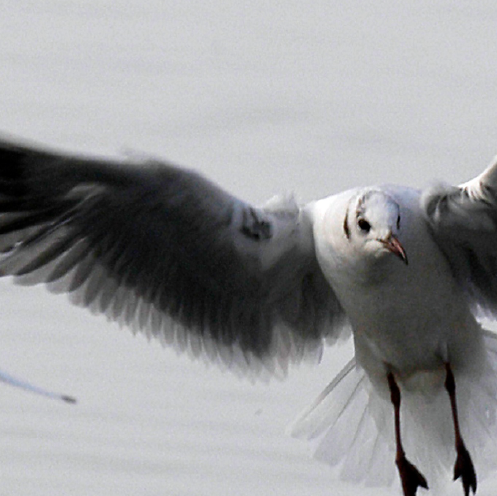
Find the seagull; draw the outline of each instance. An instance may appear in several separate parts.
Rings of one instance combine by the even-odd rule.
[[[459,186],[436,184],[424,190],[388,185],[356,188],[301,206],[291,197],[279,197],[258,208],[231,195],[197,173],[154,159],[111,159],[71,154],[4,137],[0,142],[0,276],[12,276],[18,284],[45,284],[51,292],[68,294],[71,301],[196,357],[203,357],[239,373],[285,375],[290,365],[308,359],[319,361],[323,347],[352,336],[356,354],[296,424],[295,435],[322,436],[321,455],[359,481],[379,473],[379,466],[396,467],[404,496],[413,496],[451,465],[454,479],[461,481],[465,496],[477,492],[476,457],[495,445],[497,340],[479,321],[497,316],[497,160],[473,180]]]

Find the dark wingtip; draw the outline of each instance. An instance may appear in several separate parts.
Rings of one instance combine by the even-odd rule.
[[[23,174],[25,167],[25,163],[29,155],[29,150],[17,145],[17,144],[0,139],[0,178],[1,190],[3,194],[12,195],[16,195],[23,194],[25,188],[23,184]]]

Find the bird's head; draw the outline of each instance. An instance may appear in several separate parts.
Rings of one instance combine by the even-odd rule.
[[[408,261],[406,252],[398,238],[402,223],[400,206],[393,198],[381,190],[369,189],[362,193],[349,204],[343,226],[344,232],[349,242],[354,244],[356,249],[375,258],[381,258],[385,255],[392,254],[396,256],[407,265]]]

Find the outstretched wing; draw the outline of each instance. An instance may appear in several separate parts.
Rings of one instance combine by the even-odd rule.
[[[18,282],[27,284],[46,283],[53,292],[69,292],[74,302],[162,340],[196,356],[203,355],[237,369],[267,369],[278,373],[285,372],[288,364],[320,350],[324,338],[335,338],[342,323],[344,313],[319,268],[315,256],[311,219],[291,201],[280,202],[261,209],[253,207],[229,195],[196,173],[155,161],[136,163],[92,159],[66,155],[8,142],[0,142],[0,276],[14,275]]]
[[[457,187],[440,185],[425,192],[422,199],[424,210],[434,238],[446,256],[457,279],[464,287],[475,306],[490,316],[497,317],[497,157],[484,172],[472,180]]]

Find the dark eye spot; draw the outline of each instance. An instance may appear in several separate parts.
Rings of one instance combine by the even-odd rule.
[[[359,220],[358,218],[357,224],[360,230],[364,232],[364,233],[368,233],[370,231],[371,227],[370,223],[366,220],[362,218],[360,218]]]
[[[347,213],[344,219],[343,227],[345,235],[346,235],[347,239],[350,239],[350,232],[348,222],[348,213]]]

